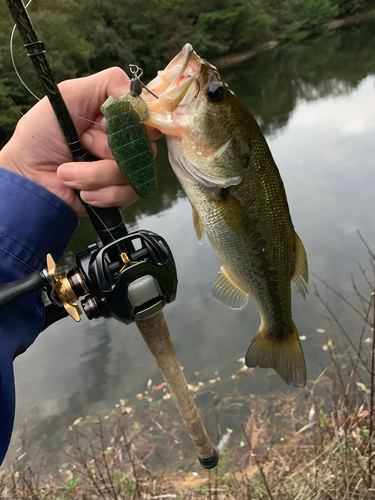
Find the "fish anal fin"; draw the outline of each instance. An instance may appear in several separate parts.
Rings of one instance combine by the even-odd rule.
[[[294,272],[291,278],[298,293],[299,293],[304,297],[308,290],[307,284],[308,282],[308,265],[306,252],[302,242],[298,235],[295,232],[296,250],[296,259]]]
[[[248,295],[239,288],[237,286],[231,279],[227,273],[224,267],[221,267],[219,274],[214,283],[212,291],[212,295],[214,299],[227,306],[233,309],[238,310],[244,308],[248,302]]]
[[[193,206],[192,205],[193,224],[194,228],[199,244],[202,244],[202,240],[205,233],[204,228],[198,213],[195,207]]]
[[[248,367],[252,367],[273,368],[286,383],[298,387],[304,387],[306,383],[306,367],[305,360],[297,329],[293,323],[293,329],[292,333],[282,340],[278,340],[270,339],[265,328],[261,325],[258,333],[252,342],[247,352],[245,360]]]

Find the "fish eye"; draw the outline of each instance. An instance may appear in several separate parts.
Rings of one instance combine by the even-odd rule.
[[[213,83],[211,84],[210,84],[206,91],[207,95],[207,96],[212,102],[217,103],[221,102],[222,101],[224,96],[224,92],[223,85],[220,83]]]

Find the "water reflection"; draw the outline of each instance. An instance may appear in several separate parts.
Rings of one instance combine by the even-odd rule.
[[[366,252],[355,231],[360,228],[371,245],[375,246],[375,220],[372,216],[375,115],[374,99],[375,47],[375,31],[371,25],[349,28],[322,38],[264,53],[234,69],[224,71],[224,77],[260,121],[284,180],[294,224],[307,249],[310,267],[341,292],[351,293],[350,272],[355,272],[356,262],[367,262]],[[126,327],[115,321],[85,321],[76,325],[68,318],[45,331],[28,352],[16,360],[17,395],[18,401],[17,424],[19,428],[27,409],[29,425],[34,428],[34,438],[48,451],[59,449],[64,430],[76,417],[110,407],[120,398],[133,398],[136,393],[144,391],[149,377],[157,384],[162,378],[135,326]],[[166,316],[181,361],[189,380],[210,379],[217,371],[225,382],[220,390],[229,390],[230,376],[238,366],[237,359],[244,354],[259,325],[259,314],[253,303],[240,312],[230,310],[211,299],[211,287],[220,267],[207,240],[199,247],[192,226],[190,206],[168,164],[165,143],[159,143],[159,196],[147,201],[139,201],[123,213],[130,227],[140,227],[160,233],[169,243],[175,256],[179,278],[177,300],[166,309]],[[323,309],[309,289],[310,293],[306,301],[293,294],[294,320],[301,334],[307,337],[304,343],[309,375],[315,374],[329,362],[321,347],[326,338],[315,329],[327,327]],[[256,370],[253,375],[240,381],[240,391],[258,393],[285,386],[272,371]],[[72,241],[61,265],[72,267],[75,255],[96,238],[88,220],[82,222]],[[337,315],[356,331],[353,315],[344,305],[333,300]]]
[[[375,30],[372,22],[363,26],[356,26],[346,29],[333,31],[325,36],[307,41],[303,44],[294,44],[280,47],[262,54],[236,68],[235,72],[229,69],[223,72],[224,77],[232,90],[238,94],[257,119],[264,133],[268,135],[275,133],[287,124],[296,106],[301,99],[309,101],[329,96],[336,96],[356,88],[360,81],[375,71],[375,63],[373,50],[375,39]]]
[[[111,374],[110,366],[111,356],[111,336],[106,322],[103,322],[93,335],[90,324],[86,323],[81,333],[83,341],[83,347],[77,369],[78,373],[74,373],[73,378],[79,380],[78,390],[74,390],[74,383],[69,384],[70,389],[65,404],[65,410],[61,411],[56,414],[41,418],[40,425],[36,426],[28,435],[29,439],[38,443],[39,448],[51,453],[61,449],[61,443],[66,437],[64,430],[71,424],[72,415],[80,413],[96,403],[100,403],[105,400],[111,386],[117,386],[119,381],[116,374]],[[70,354],[59,351],[64,360],[68,360]],[[54,439],[50,439],[50,435],[55,435]]]

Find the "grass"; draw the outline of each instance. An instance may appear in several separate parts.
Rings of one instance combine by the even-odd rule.
[[[326,311],[330,332],[318,329],[325,337],[323,348],[332,360],[316,380],[309,381],[305,390],[284,390],[261,396],[241,392],[241,379],[252,376],[252,371],[243,365],[233,377],[232,390],[223,395],[219,392],[220,379],[191,387],[195,397],[210,400],[209,432],[216,443],[225,435],[229,441],[221,452],[219,465],[214,471],[205,471],[199,467],[193,447],[165,389],[148,387],[147,393],[136,407],[131,407],[122,399],[110,413],[75,420],[69,431],[69,439],[65,449],[65,463],[50,473],[36,468],[42,460],[29,458],[25,441],[18,451],[18,457],[11,466],[0,474],[0,499],[15,499],[84,500],[88,499],[141,500],[161,499],[192,500],[277,500],[365,500],[375,498],[374,391],[374,340],[373,336],[374,310],[375,256],[369,247],[370,275],[360,266],[363,282],[359,284],[352,280],[355,299],[351,302],[319,278],[320,286],[314,285],[315,293]],[[353,335],[338,318],[320,290],[322,286],[339,297],[358,316],[359,342],[352,342]]]

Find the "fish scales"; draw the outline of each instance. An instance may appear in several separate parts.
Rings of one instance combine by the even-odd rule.
[[[218,260],[222,263],[228,262],[232,278],[245,291],[252,295],[263,315],[269,322],[279,324],[280,308],[285,307],[284,316],[288,316],[291,322],[291,315],[286,315],[290,310],[290,293],[285,293],[290,287],[290,279],[292,274],[291,263],[285,256],[290,254],[294,241],[294,232],[290,236],[290,241],[285,241],[285,231],[290,229],[290,218],[285,210],[283,220],[279,219],[272,212],[270,220],[264,220],[264,216],[269,215],[270,211],[265,211],[263,206],[253,205],[253,210],[246,214],[246,222],[251,230],[244,234],[229,228],[230,233],[227,238],[222,238],[222,234],[228,231],[228,225],[225,221],[215,203],[212,203],[212,192],[208,189],[189,179],[179,176],[180,181],[190,200],[200,214],[205,231],[216,253]],[[264,181],[261,177],[258,183],[254,183],[254,176],[251,182],[228,188],[228,192],[236,199],[242,199],[244,191],[250,200],[256,198],[251,190],[263,189]],[[283,245],[270,246],[267,242],[267,235],[261,230],[267,225],[271,225],[270,231],[275,230],[273,234],[274,240],[282,239]],[[277,288],[274,294],[274,286],[270,286],[270,279],[276,284]],[[274,251],[272,257],[268,258],[269,249]],[[249,266],[243,267],[243,261],[249,261]],[[285,296],[284,303],[278,299]],[[265,248],[264,252],[259,252],[259,248]],[[272,184],[268,183],[268,190]]]
[[[193,208],[193,222],[199,240],[206,234],[222,267],[213,287],[213,297],[233,309],[243,309],[251,295],[257,305],[261,316],[261,325],[246,354],[246,365],[274,368],[287,383],[302,387],[306,381],[306,367],[297,329],[292,321],[291,298],[291,279],[302,296],[307,291],[308,271],[305,250],[293,227],[283,183],[265,139],[252,115],[223,81],[216,68],[198,56],[188,43],[148,87],[159,96],[158,100],[148,104],[150,115],[149,124],[160,129],[167,137],[170,162]]]

